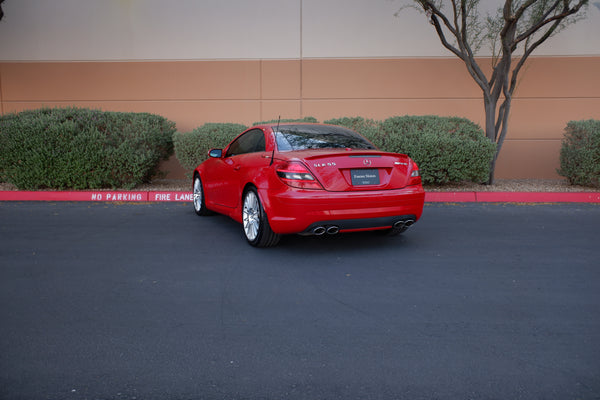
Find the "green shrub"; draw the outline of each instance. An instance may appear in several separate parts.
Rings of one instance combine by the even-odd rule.
[[[380,122],[370,119],[366,119],[362,117],[342,117],[344,118],[331,119],[324,122],[326,124],[342,126],[354,130],[362,135],[370,141],[378,148],[384,150],[383,133]]]
[[[50,189],[61,189],[132,188],[151,179],[158,171],[160,161],[167,159],[173,152],[172,136],[175,130],[175,124],[160,116],[144,113],[125,113],[73,108],[45,108],[0,116],[0,180],[11,183],[23,190]]]
[[[182,166],[187,170],[191,171],[200,163],[208,158],[208,151],[213,148],[223,148],[238,135],[248,128],[244,125],[231,123],[207,123],[189,132],[176,132],[173,137],[176,156]]]
[[[444,184],[468,181],[478,183],[484,183],[489,177],[491,162],[495,153],[496,145],[486,138],[482,129],[476,124],[464,118],[452,117],[424,116],[391,117],[381,124],[384,132],[383,147],[389,151],[405,153],[415,160],[420,168],[423,182],[431,184]]]
[[[600,120],[585,120],[583,121],[569,121],[565,129],[565,134],[560,153],[560,168],[557,172],[568,179],[571,184],[600,187]]]
[[[208,158],[208,151],[213,148],[223,148],[238,135],[248,128],[247,126],[233,123],[207,123],[189,132],[177,132],[174,136],[174,144],[176,157],[184,168],[190,171],[196,168],[197,165]],[[252,126],[259,125],[276,124],[277,122],[286,123],[292,122],[315,123],[319,122],[313,117],[307,117],[300,119],[287,119],[256,122]]]
[[[361,118],[363,117],[331,119],[325,122],[332,124],[341,125],[355,130],[366,137],[381,150],[406,154],[416,161],[419,166],[423,182],[427,184],[442,184],[455,183],[467,181],[481,183],[487,180],[489,176],[491,162],[495,152],[496,145],[487,139],[479,126],[467,119],[455,117],[421,116],[403,116],[390,118],[383,121],[377,121]]]

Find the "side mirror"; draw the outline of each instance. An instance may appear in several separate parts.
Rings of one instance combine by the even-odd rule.
[[[222,149],[211,149],[208,154],[210,158],[221,158],[222,156]]]

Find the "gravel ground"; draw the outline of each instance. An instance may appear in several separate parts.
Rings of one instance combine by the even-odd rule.
[[[570,185],[567,180],[561,179],[497,179],[494,185],[487,185],[468,183],[439,186],[425,185],[425,190],[431,192],[473,191],[506,192],[599,192],[600,188]],[[191,191],[191,180],[174,180],[160,179],[148,184],[141,185],[132,190],[136,191]],[[15,186],[5,183],[0,183],[0,190],[17,190]]]

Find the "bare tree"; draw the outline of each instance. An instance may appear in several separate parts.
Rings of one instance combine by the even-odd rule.
[[[585,16],[588,0],[505,0],[504,6],[498,9],[496,15],[481,16],[478,9],[480,0],[414,0],[413,7],[426,14],[429,21],[434,27],[444,47],[449,50],[464,62],[470,75],[482,90],[485,110],[485,128],[486,136],[497,144],[496,154],[492,162],[488,184],[493,184],[496,161],[502,147],[507,131],[507,126],[513,94],[517,85],[518,74],[531,53],[550,37],[569,25],[574,23]],[[487,43],[490,47],[492,58],[492,69],[489,78],[475,58],[482,46]]]

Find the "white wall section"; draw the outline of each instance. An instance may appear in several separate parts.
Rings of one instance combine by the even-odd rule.
[[[436,57],[453,57],[447,50],[443,49],[433,29],[415,9],[405,9],[396,18],[394,14],[407,2],[401,0],[120,0],[6,0],[3,4],[5,15],[0,24],[0,61],[135,60],[281,59],[321,58]],[[534,55],[542,56],[579,56],[600,55],[600,2],[591,1],[587,18],[568,28],[539,48]],[[482,0],[483,7],[494,8],[499,0]]]
[[[166,60],[298,58],[300,49],[300,2],[296,0],[125,0],[8,0],[2,5],[6,15],[0,23],[0,60]]]

